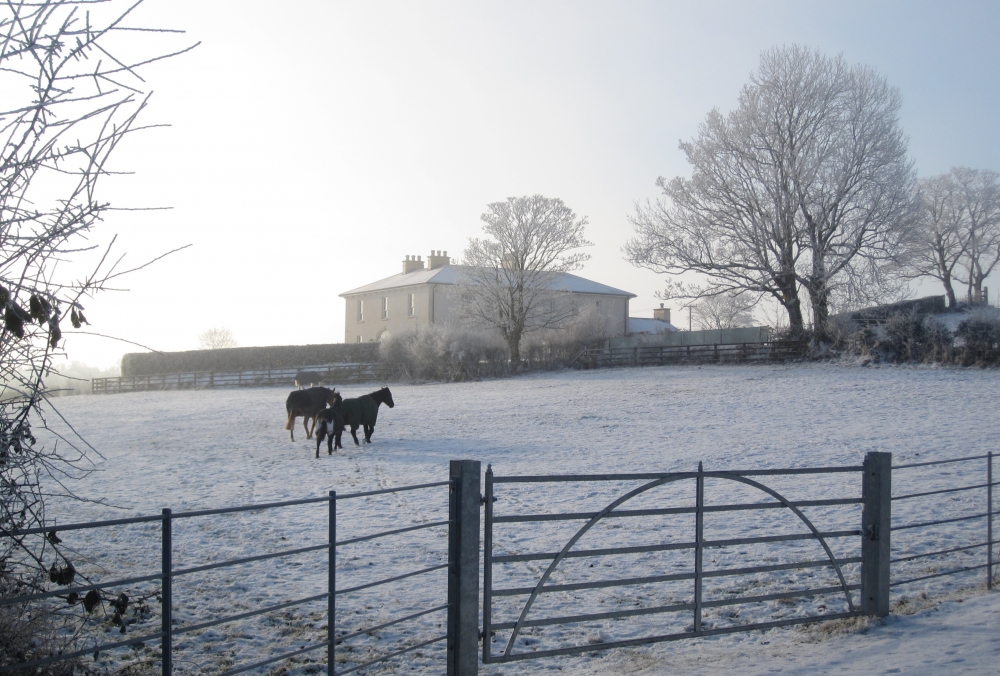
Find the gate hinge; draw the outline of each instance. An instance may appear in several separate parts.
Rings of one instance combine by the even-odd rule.
[[[873,523],[868,526],[866,532],[866,536],[869,540],[873,541],[877,541],[879,538],[878,525]]]
[[[480,500],[480,504],[485,504],[486,502],[486,498],[481,493]],[[492,497],[492,502],[495,502],[494,503],[499,499],[495,496]]]

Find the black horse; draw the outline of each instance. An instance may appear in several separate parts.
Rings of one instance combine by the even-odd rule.
[[[379,390],[360,397],[343,400],[343,407],[344,427],[349,426],[353,438],[356,445],[360,445],[356,432],[359,426],[363,426],[366,443],[370,443],[376,422],[380,404],[385,403],[389,408],[393,408],[394,404],[391,393],[388,387],[384,387]],[[337,438],[338,448],[340,439],[338,434]]]
[[[316,426],[314,430],[316,438],[316,458],[318,458],[320,446],[324,438],[327,438],[328,455],[332,455],[334,446],[339,449],[343,448],[341,442],[341,435],[344,429],[343,400],[339,392],[335,392],[335,397],[331,407],[320,411],[317,417]]]

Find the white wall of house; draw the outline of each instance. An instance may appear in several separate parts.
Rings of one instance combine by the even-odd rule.
[[[459,321],[459,303],[451,285],[427,284],[351,295],[345,298],[345,342],[370,342],[380,340],[386,336],[433,324],[455,323]],[[575,304],[577,312],[581,315],[587,311],[596,313],[607,321],[610,331],[617,336],[627,333],[628,304],[629,298],[624,296],[568,292],[562,302]],[[358,302],[363,304],[360,320],[358,314]]]
[[[431,300],[431,289],[425,285],[353,295],[345,299],[345,342],[369,342],[381,340],[385,333],[394,334],[418,327],[428,326],[431,322],[432,305]],[[358,302],[363,304],[362,315],[359,319]]]

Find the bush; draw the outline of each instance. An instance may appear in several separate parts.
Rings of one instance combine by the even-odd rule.
[[[405,379],[420,380],[458,381],[503,375],[509,371],[508,346],[494,333],[460,328],[447,325],[434,325],[429,327],[394,334],[380,344],[380,358],[382,367]]]
[[[914,309],[893,313],[880,325],[861,327],[846,339],[847,351],[889,363],[914,363],[949,362],[952,358],[952,336],[950,331],[932,316]],[[846,341],[842,335],[837,340]]]
[[[616,334],[612,327],[610,318],[600,313],[594,308],[590,308],[574,318],[573,322],[564,328],[550,330],[529,334],[524,340],[521,352],[528,368],[545,370],[570,367],[585,349],[603,346],[606,340]]]
[[[50,607],[43,604],[12,603],[0,605],[0,665],[7,666],[63,653],[74,647],[71,642],[59,629],[66,623],[58,621],[58,616]],[[0,570],[0,599],[29,594],[43,587],[39,576],[29,580],[12,574],[6,570]],[[71,676],[82,667],[78,658],[27,669],[15,669],[9,672],[15,676]]]
[[[956,330],[955,353],[956,361],[964,366],[975,365],[985,366],[1000,364],[1000,315],[993,311],[981,311],[975,313],[968,319],[961,322]]]

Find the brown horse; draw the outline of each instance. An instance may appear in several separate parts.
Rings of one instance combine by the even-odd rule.
[[[316,416],[329,405],[333,405],[338,395],[336,390],[323,387],[314,387],[303,390],[298,390],[291,392],[286,400],[286,409],[288,416],[285,428],[290,431],[291,440],[294,441],[294,424],[296,416],[303,416],[303,423],[308,439],[312,438],[312,429],[308,426],[311,419],[315,428]]]

